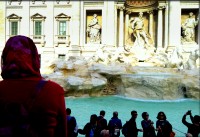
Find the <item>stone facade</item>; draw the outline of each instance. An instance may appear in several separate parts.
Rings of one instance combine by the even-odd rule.
[[[134,43],[133,29],[131,27],[131,20],[136,18],[139,12],[143,12],[144,31],[145,29],[147,35],[152,38],[151,45],[156,49],[162,49],[169,53],[176,47],[182,47],[186,58],[189,56],[189,51],[198,47],[199,41],[198,37],[199,33],[197,28],[200,25],[195,26],[195,38],[193,44],[185,44],[181,43],[181,39],[182,35],[181,30],[181,25],[186,19],[189,12],[194,12],[194,18],[197,19],[199,11],[199,1],[131,1],[129,0],[123,1],[51,1],[9,1],[0,1],[0,51],[1,53],[7,39],[11,36],[11,21],[18,21],[18,34],[28,36],[32,38],[38,47],[39,54],[41,55],[41,63],[43,68],[49,60],[53,60],[59,58],[65,58],[69,56],[81,56],[89,57],[93,55],[102,45],[108,49],[116,48],[117,47],[123,49],[127,47],[132,47]],[[98,23],[101,25],[100,38],[100,42],[96,43],[89,42],[89,37],[87,31],[87,27],[91,19],[94,14],[97,14]],[[62,21],[66,21],[65,35],[60,35],[59,22]],[[39,36],[34,34],[35,32],[35,22],[41,21],[41,33]]]

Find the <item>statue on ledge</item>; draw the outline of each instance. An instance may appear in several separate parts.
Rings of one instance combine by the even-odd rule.
[[[198,17],[196,21],[194,17],[193,18],[193,14],[191,11],[189,14],[189,19],[188,17],[182,25],[183,33],[182,31],[183,36],[182,40],[183,44],[185,42],[193,42],[194,44],[195,40],[195,27],[197,26],[199,18],[198,20]]]
[[[135,38],[134,46],[139,46],[143,47],[150,46],[149,40],[151,39],[151,36],[146,32],[144,28],[143,13],[141,12],[139,12],[139,17],[134,18],[132,22],[132,26],[131,26],[133,30],[133,34],[136,39]]]
[[[101,34],[100,30],[101,32],[101,27],[98,23],[97,14],[95,14],[94,13],[93,18],[90,22],[87,29],[88,35],[90,39],[90,43],[93,43],[100,44],[101,40]]]

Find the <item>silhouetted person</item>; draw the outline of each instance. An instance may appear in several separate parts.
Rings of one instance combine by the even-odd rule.
[[[154,124],[153,121],[152,122],[149,118],[149,114],[147,112],[143,112],[142,115],[143,121],[142,119],[141,123],[143,130],[143,137],[156,137],[155,130],[155,129],[153,125]]]
[[[121,119],[118,118],[118,113],[116,110],[114,113],[113,111],[113,116],[109,122],[108,125],[108,127],[110,134],[111,137],[119,137],[120,135],[120,129],[122,129],[122,124]]]
[[[78,133],[77,132],[77,124],[76,120],[74,116],[71,116],[71,109],[69,108],[67,108],[66,111],[67,127],[67,137],[77,137]]]
[[[40,73],[40,61],[37,49],[32,39],[29,38],[29,37],[18,35],[9,38],[3,50],[1,58],[1,75],[3,79],[0,83],[0,107],[10,104],[20,105],[21,109],[17,108],[10,108],[10,112],[14,111],[19,113],[23,110],[27,110],[22,117],[28,114],[28,123],[29,128],[27,132],[28,136],[29,137],[33,135],[39,137],[66,137],[66,115],[65,108],[64,91],[62,87],[56,83],[52,81],[48,80],[48,81],[44,80]],[[8,127],[12,127],[13,122],[8,124],[9,119],[3,118],[3,113],[0,113],[0,137],[3,134],[8,137],[7,133],[12,134]],[[23,137],[25,136],[16,134],[12,136]],[[21,125],[21,129],[26,126]],[[0,109],[2,112],[2,107]],[[16,124],[20,123],[15,123]]]
[[[193,136],[191,137],[198,137],[198,136],[200,132],[200,116],[196,115],[193,117],[192,116],[191,111],[189,111],[185,113],[182,118],[182,122],[186,127],[187,125],[188,130],[187,133],[189,133]],[[191,119],[192,123],[190,123],[186,121],[186,116],[189,115]]]
[[[141,131],[142,133],[142,129],[138,129],[137,127],[136,120],[138,113],[137,115],[137,111],[133,110],[132,112],[131,110],[131,118],[128,122],[127,131],[127,137],[137,137],[138,136],[138,132]]]
[[[157,118],[158,119],[156,123],[157,137],[170,137],[170,133],[172,132],[172,126],[167,120],[167,118],[164,112],[163,113],[162,111],[158,113]]]
[[[101,109],[100,114],[97,119],[97,130],[100,137],[100,134],[102,130],[107,130],[107,120],[103,117],[105,117],[105,112],[106,111],[102,110]]]
[[[85,137],[97,137],[97,129],[96,131],[97,123],[97,116],[98,115],[94,114],[90,116],[90,122],[89,122],[85,125],[83,129],[78,129],[78,133],[85,135]]]

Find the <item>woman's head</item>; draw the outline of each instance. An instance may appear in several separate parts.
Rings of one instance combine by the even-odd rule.
[[[166,120],[167,119],[165,113],[161,111],[160,111],[157,116],[157,119],[162,120]]]
[[[92,114],[90,117],[90,123],[92,124],[96,124],[97,120],[97,115],[96,114]]]
[[[143,112],[142,115],[143,120],[144,119],[148,119],[149,118],[149,114],[147,112]]]
[[[14,36],[9,38],[6,43],[2,53],[1,60],[1,68],[2,70],[1,75],[3,79],[9,79],[27,77],[33,76],[36,77],[41,77],[40,70],[40,62],[38,52],[36,47],[33,41],[29,38],[25,36],[17,35],[19,36]]]

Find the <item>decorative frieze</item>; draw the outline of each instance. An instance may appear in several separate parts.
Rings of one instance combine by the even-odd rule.
[[[12,3],[13,2],[18,2],[19,6],[21,4],[21,0],[9,0],[8,3],[10,6]]]

